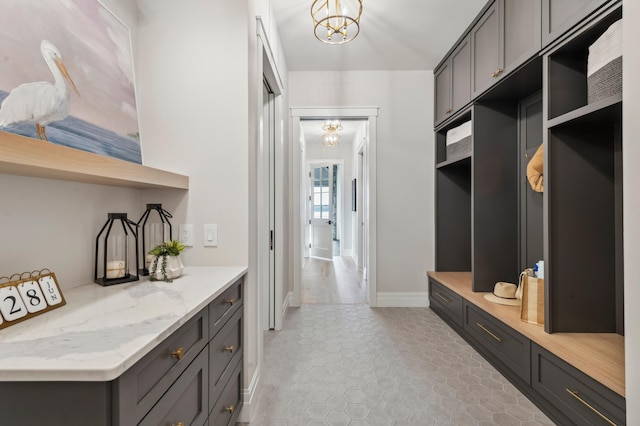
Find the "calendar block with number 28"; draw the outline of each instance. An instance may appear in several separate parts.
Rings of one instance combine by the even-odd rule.
[[[65,301],[56,279],[55,274],[51,272],[42,273],[49,270],[44,270],[21,274],[19,279],[12,281],[10,277],[6,283],[0,283],[0,329],[4,328],[61,306],[65,305]],[[16,273],[12,278],[17,276]]]

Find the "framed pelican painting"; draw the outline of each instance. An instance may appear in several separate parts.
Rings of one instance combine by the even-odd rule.
[[[45,1],[3,0],[0,18],[0,132],[9,132],[41,140],[44,143],[53,143],[142,164],[139,136],[130,30],[98,0],[49,0]]]

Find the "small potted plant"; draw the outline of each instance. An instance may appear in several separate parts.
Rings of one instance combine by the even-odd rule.
[[[162,280],[166,282],[171,282],[182,274],[184,267],[180,257],[180,252],[186,247],[176,239],[163,243],[150,250],[149,254],[154,256],[151,262],[150,275],[151,281]],[[160,262],[160,268],[157,267]]]

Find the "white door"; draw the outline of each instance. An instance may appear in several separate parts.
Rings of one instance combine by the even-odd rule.
[[[311,205],[310,232],[311,240],[310,244],[311,252],[311,256],[329,260],[333,260],[333,223],[331,219],[333,216],[333,166],[331,163],[311,164],[310,183]]]
[[[268,247],[262,247],[261,253],[262,259],[262,277],[268,285],[268,329],[275,329],[278,316],[281,315],[281,308],[277,301],[277,293],[275,273],[275,175],[274,153],[275,149],[275,95],[265,78],[263,85],[262,148],[262,186],[263,196],[262,203],[264,224],[268,229]]]

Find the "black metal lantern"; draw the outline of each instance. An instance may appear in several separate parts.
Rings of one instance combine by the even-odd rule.
[[[107,221],[96,238],[96,252],[95,257],[94,280],[98,284],[106,286],[139,280],[138,271],[138,233],[137,224],[127,218],[127,213],[109,213]],[[135,250],[135,266],[130,260],[131,250]],[[132,275],[131,271],[135,271]]]
[[[142,268],[138,271],[141,275],[145,276],[149,275],[150,264],[153,258],[148,252],[157,246],[165,242],[172,240],[172,228],[169,219],[173,217],[170,213],[163,209],[161,204],[147,204],[146,210],[143,214],[138,222],[138,226],[142,229]],[[156,215],[149,221],[150,215],[153,211],[157,212],[158,219],[153,219]]]

